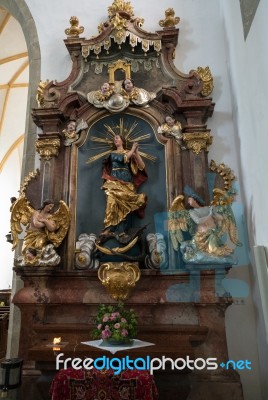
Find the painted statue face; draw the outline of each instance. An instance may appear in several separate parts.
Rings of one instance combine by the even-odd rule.
[[[123,146],[123,142],[120,136],[119,135],[115,135],[114,140],[114,144],[115,142],[116,147]]]
[[[67,130],[68,132],[72,132],[75,131],[76,125],[75,121],[70,121],[67,126]]]
[[[127,78],[124,82],[125,90],[128,91],[132,91],[133,87],[134,87],[132,82],[128,79]]]
[[[51,204],[47,204],[44,208],[45,213],[46,212],[50,212],[53,208],[54,207],[54,203],[49,203]]]
[[[196,201],[194,198],[190,197],[188,199],[188,203],[191,207],[196,208],[200,207],[200,206]]]
[[[25,253],[25,255],[26,259],[30,261],[34,259],[35,257],[35,255],[34,255],[27,249]]]
[[[173,117],[169,116],[167,116],[166,119],[165,119],[168,126],[174,126],[175,122],[175,119]]]
[[[110,86],[109,83],[105,82],[101,87],[101,92],[104,93],[108,92],[110,90]]]

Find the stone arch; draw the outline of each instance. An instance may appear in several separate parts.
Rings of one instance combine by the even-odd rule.
[[[31,114],[32,108],[36,107],[36,101],[35,97],[37,88],[40,81],[41,61],[39,42],[35,22],[25,1],[26,0],[18,0],[15,2],[8,0],[0,0],[0,6],[10,12],[13,16],[20,24],[23,31],[28,50],[29,58],[29,84],[27,106],[27,114],[26,118],[24,148],[23,155],[22,172],[21,176],[22,178],[35,168],[35,138],[36,127],[32,119]]]

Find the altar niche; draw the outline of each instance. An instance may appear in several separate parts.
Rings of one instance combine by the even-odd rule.
[[[82,232],[95,233],[98,237],[104,229],[104,219],[106,203],[105,193],[101,188],[103,184],[102,173],[102,168],[103,160],[108,157],[112,147],[112,142],[115,135],[122,133],[127,140],[127,150],[130,150],[133,143],[137,141],[139,148],[139,152],[144,162],[146,171],[148,178],[140,187],[136,193],[145,193],[147,198],[147,202],[144,212],[144,218],[139,218],[134,212],[131,216],[132,227],[139,228],[146,227],[146,233],[155,232],[155,215],[167,208],[166,186],[165,151],[164,146],[156,138],[154,130],[150,124],[142,118],[131,114],[107,115],[93,123],[88,129],[85,140],[78,148],[77,187],[76,232],[77,238]]]

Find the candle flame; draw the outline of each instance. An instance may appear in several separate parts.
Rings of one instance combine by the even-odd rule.
[[[61,340],[61,337],[54,337],[53,342],[53,344],[60,344]]]

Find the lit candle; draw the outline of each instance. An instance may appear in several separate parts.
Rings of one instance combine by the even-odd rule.
[[[61,342],[61,337],[54,337],[53,340],[53,345],[57,345],[59,345]],[[60,349],[60,347],[59,346],[55,346],[55,347],[53,346],[53,352],[54,351],[59,351]]]

